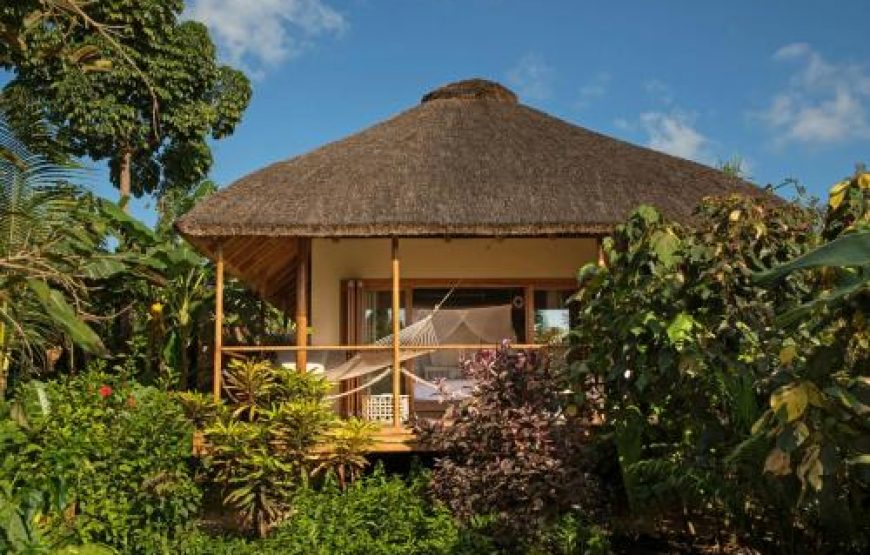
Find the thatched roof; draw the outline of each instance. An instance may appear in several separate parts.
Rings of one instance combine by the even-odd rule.
[[[631,144],[574,125],[518,103],[515,95],[499,84],[478,79],[449,84],[424,96],[422,103],[382,123],[308,153],[258,170],[202,202],[178,222],[178,229],[187,236],[392,236],[600,234],[607,231],[641,203],[653,204],[669,217],[686,219],[702,197],[734,191],[759,195],[759,190],[709,167]]]
[[[418,106],[351,136],[286,161],[275,163],[244,177],[200,203],[176,223],[177,229],[210,258],[221,243],[228,271],[283,308],[291,307],[297,237],[444,236],[518,236],[597,235],[606,233],[641,203],[653,204],[672,219],[685,220],[703,197],[733,192],[760,195],[761,190],[709,167],[630,144],[574,125],[518,103],[516,95],[497,83],[477,79],[450,84],[426,94]]]

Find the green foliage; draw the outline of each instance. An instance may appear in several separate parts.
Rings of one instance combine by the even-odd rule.
[[[209,535],[196,530],[171,543],[162,550],[156,549],[152,552],[179,555],[306,555],[312,554],[337,555],[468,554],[497,553],[484,539],[457,527],[451,515],[442,507],[431,503],[425,496],[426,475],[405,479],[384,474],[383,469],[376,469],[371,475],[360,479],[344,489],[330,481],[321,489],[305,488],[299,490],[294,497],[293,516],[277,526],[268,538],[255,540]]]
[[[225,405],[216,403],[212,395],[189,391],[173,392],[172,397],[178,401],[182,408],[186,417],[194,426],[198,430],[200,430],[216,421],[219,417],[224,415],[225,409]]]
[[[23,146],[9,131],[0,119],[0,373],[4,375],[11,369],[29,370],[42,365],[46,349],[73,344],[91,353],[102,353],[104,348],[87,315],[93,281],[110,277],[128,269],[124,259],[104,247],[112,226],[111,204],[98,201],[67,183],[79,175],[71,169],[49,163]],[[5,390],[5,381],[0,387],[0,391]]]
[[[51,503],[57,497],[35,488],[29,488],[13,481],[4,480],[0,482],[0,549],[4,553],[47,553],[50,545],[34,522],[38,515],[51,510],[59,511],[65,508],[58,503]]]
[[[71,508],[47,521],[47,532],[58,542],[102,542],[134,554],[145,539],[156,536],[170,538],[184,530],[197,511],[201,495],[188,470],[192,430],[178,405],[162,392],[130,383],[123,378],[96,370],[59,382],[44,384],[36,382],[24,386],[16,397],[15,410],[30,447],[4,454],[14,458],[19,476],[35,487],[43,487],[49,476],[67,485]]]
[[[320,491],[309,489],[301,490],[294,499],[294,516],[279,526],[267,545],[273,545],[275,553],[363,555],[392,555],[425,553],[434,555],[457,553],[459,533],[449,511],[424,499],[426,478],[408,483],[397,477],[388,477],[377,468],[374,473],[353,483],[343,490],[329,483]]]
[[[799,271],[814,284],[809,300],[797,309],[791,309],[778,320],[787,324],[793,335],[780,351],[779,366],[771,378],[777,387],[769,397],[769,408],[753,427],[753,438],[771,448],[765,459],[764,471],[788,483],[796,477],[800,485],[799,503],[824,533],[841,535],[839,548],[860,550],[870,543],[864,524],[868,516],[866,508],[870,483],[870,374],[870,331],[867,326],[870,303],[870,266],[867,261],[870,184],[870,173],[857,173],[854,177],[834,186],[829,204],[834,217],[829,213],[822,235],[831,240],[799,258],[758,275],[759,280],[776,287],[785,276]],[[836,214],[849,221],[837,220]],[[800,319],[793,316],[798,310]]]
[[[27,59],[59,60],[78,65],[87,70],[97,70],[106,63],[95,48],[72,49],[65,41],[56,39],[69,32],[76,26],[89,25],[86,14],[81,11],[82,2],[78,0],[20,0],[5,4],[0,12],[0,67],[7,69],[11,68]],[[43,20],[51,20],[59,32],[51,39],[41,24]],[[98,27],[98,22],[93,22]]]
[[[225,389],[229,398],[234,406],[233,417],[249,421],[255,420],[259,412],[270,408],[277,392],[279,375],[270,361],[230,360],[228,371],[225,374]]]
[[[821,278],[805,272],[784,276],[791,270],[831,261],[831,245],[809,254],[821,239],[813,228],[814,215],[798,206],[733,197],[707,200],[699,207],[695,226],[687,228],[664,220],[652,208],[641,208],[604,243],[608,267],[587,266],[581,271],[580,316],[572,335],[578,360],[572,367],[575,383],[590,394],[585,401],[605,418],[599,441],[614,440],[632,511],[650,517],[671,515],[689,528],[698,515],[715,515],[757,542],[772,534],[779,549],[796,549],[809,544],[858,550],[863,541],[856,527],[865,513],[866,484],[853,481],[860,473],[846,473],[844,461],[861,455],[868,437],[861,402],[867,372],[865,311],[854,290],[842,297],[820,293],[820,283],[833,290],[861,270],[822,270]],[[793,327],[783,327],[780,314],[801,310],[829,310],[833,305],[846,312],[826,322],[805,317]],[[861,266],[860,252],[835,252],[845,266]],[[768,272],[769,279],[780,278],[775,287],[765,287],[754,276],[798,259],[789,266]],[[863,218],[849,209],[852,229]],[[822,235],[831,238],[831,215]],[[844,199],[861,200],[852,192],[843,192]],[[853,403],[841,404],[835,392]],[[809,496],[807,484],[818,494]],[[859,188],[860,176],[851,187]]]
[[[789,262],[760,273],[755,277],[760,284],[769,285],[785,276],[801,270],[823,268],[816,286],[816,294],[807,302],[780,315],[778,322],[789,327],[823,307],[828,311],[840,308],[861,298],[870,284],[870,207],[870,172],[858,172],[852,179],[841,181],[832,188],[822,235],[828,242]]]
[[[5,54],[0,49],[0,59],[15,69],[15,75],[1,98],[4,112],[32,114],[28,121],[43,121],[66,152],[95,159],[109,159],[115,186],[122,186],[122,174],[132,175],[132,193],[138,196],[196,184],[207,174],[212,162],[208,139],[219,139],[232,133],[252,95],[249,83],[242,73],[216,62],[216,52],[204,24],[179,18],[184,3],[179,0],[114,0],[110,2],[24,2],[20,8],[3,11],[4,26],[18,30],[20,46]],[[46,51],[65,52],[61,55],[46,55]]]
[[[192,191],[175,190],[159,199],[160,217],[153,231],[115,205],[106,203],[112,210],[110,228],[119,244],[114,255],[129,266],[127,271],[101,280],[99,293],[93,296],[95,305],[105,312],[124,312],[127,326],[119,326],[117,320],[105,323],[100,330],[117,359],[145,383],[159,383],[165,387],[183,390],[211,387],[211,362],[210,351],[213,334],[215,268],[175,233],[172,225],[176,217],[216,190],[215,183],[204,181]],[[263,301],[234,281],[228,281],[225,291],[225,328],[236,340],[246,344],[267,343],[272,334],[282,329],[276,309],[263,311]],[[278,341],[286,342],[286,335]]]
[[[586,516],[575,511],[565,513],[553,524],[545,530],[542,538],[538,544],[529,549],[528,555],[548,554],[557,555],[609,555],[612,551],[608,531],[600,526],[589,522]]]
[[[323,379],[312,375],[284,370],[266,361],[233,361],[225,373],[226,387],[231,400],[236,404],[225,416],[204,430],[209,449],[204,463],[223,492],[224,503],[237,511],[242,520],[261,536],[265,536],[271,526],[287,516],[293,495],[307,480],[315,464],[314,449],[317,442],[333,423],[335,416],[324,400],[329,385]]]
[[[0,121],[0,371],[5,376],[12,363],[31,366],[48,339],[59,339],[65,329],[94,352],[103,346],[92,330],[80,319],[67,299],[79,299],[85,287],[81,276],[75,276],[75,270],[81,260],[75,247],[83,239],[95,247],[96,239],[85,232],[76,234],[69,230],[77,207],[77,193],[68,186],[58,185],[73,175],[72,171],[48,164],[40,157],[31,153],[9,133],[4,122]]]
[[[334,473],[338,480],[339,487],[343,488],[358,478],[361,471],[369,464],[364,454],[369,452],[374,445],[374,435],[378,430],[377,424],[356,417],[338,421],[330,430],[324,432],[323,441],[323,452],[318,455],[319,462],[314,470],[313,474],[328,473]]]
[[[823,236],[827,240],[832,240],[841,235],[855,230],[866,229],[870,224],[870,211],[867,206],[870,202],[870,173],[860,167],[853,176],[837,183],[830,190],[827,213],[825,218]]]

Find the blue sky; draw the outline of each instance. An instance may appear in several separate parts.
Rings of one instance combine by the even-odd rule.
[[[297,155],[373,124],[417,103],[424,92],[450,81],[476,76],[499,80],[519,94],[521,101],[584,127],[709,164],[740,155],[754,181],[766,185],[794,176],[821,197],[832,183],[853,171],[856,162],[870,162],[870,43],[867,33],[869,1],[610,1],[606,2],[471,0],[188,0],[188,16],[208,24],[225,61],[244,67],[254,78],[254,98],[243,122],[232,137],[215,144],[214,180],[223,185],[271,162]],[[146,203],[139,203],[134,211],[150,220]],[[95,174],[100,190],[111,192]]]

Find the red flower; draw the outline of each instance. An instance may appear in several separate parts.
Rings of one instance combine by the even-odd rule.
[[[99,388],[98,392],[101,397],[105,398],[111,395],[113,391],[111,387],[107,385],[104,385]]]

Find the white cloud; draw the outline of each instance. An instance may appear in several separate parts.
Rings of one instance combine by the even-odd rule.
[[[772,57],[777,62],[798,64],[798,68],[784,89],[773,97],[767,109],[758,115],[777,135],[775,141],[780,144],[792,142],[810,145],[832,144],[870,137],[870,72],[866,65],[830,62],[806,43],[793,43],[780,48]]]
[[[712,159],[708,150],[712,142],[695,128],[695,117],[682,111],[675,110],[668,112],[646,112],[640,115],[640,125],[648,136],[648,147],[676,156],[701,162],[710,163]]]
[[[580,110],[586,109],[595,101],[603,97],[606,93],[611,77],[609,73],[599,73],[594,79],[581,87],[578,92],[578,97],[574,105],[575,109]]]
[[[537,100],[543,100],[550,97],[552,93],[552,84],[553,70],[542,57],[536,54],[527,54],[521,58],[515,66],[507,72],[507,80],[519,96],[521,101],[526,99]]]
[[[222,53],[230,63],[258,72],[265,67],[274,66],[295,56],[309,46],[313,38],[325,34],[337,34],[346,29],[348,24],[344,16],[321,0],[193,0],[189,4],[184,16],[200,21],[208,26]]]

